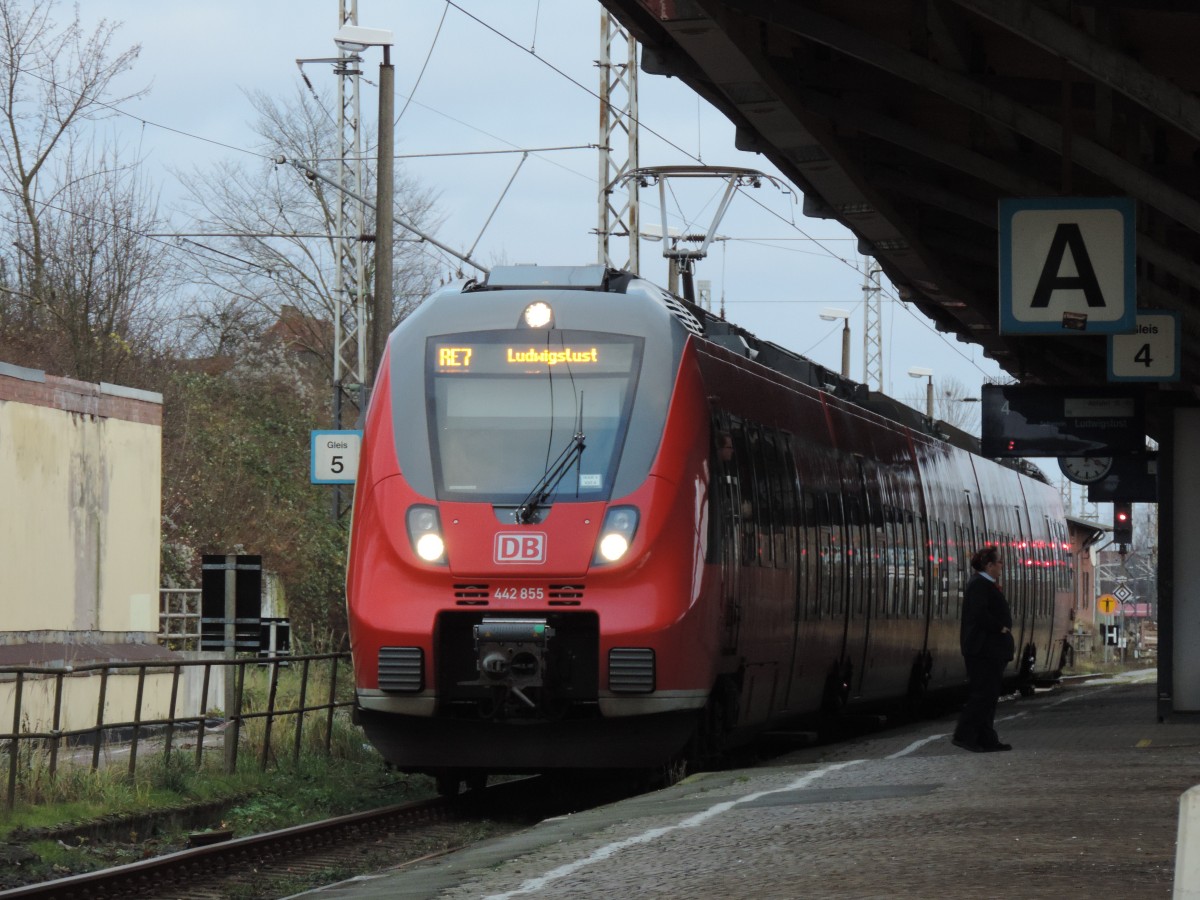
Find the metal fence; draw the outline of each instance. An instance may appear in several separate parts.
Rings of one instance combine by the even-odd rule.
[[[62,749],[91,745],[91,769],[100,768],[102,746],[117,742],[128,746],[130,776],[136,771],[140,745],[161,732],[162,752],[168,759],[175,750],[174,743],[179,729],[196,729],[195,766],[200,768],[205,750],[206,724],[211,719],[204,712],[215,668],[235,679],[233,715],[226,710],[223,725],[226,772],[236,769],[239,745],[247,722],[263,720],[262,735],[254,735],[261,767],[265,770],[272,755],[272,732],[281,718],[293,717],[292,759],[300,756],[306,714],[319,714],[324,723],[322,740],[326,756],[331,750],[335,711],[353,705],[353,700],[337,700],[339,671],[350,659],[348,652],[296,656],[116,663],[102,663],[73,667],[0,667],[0,682],[14,682],[12,732],[0,735],[0,746],[8,746],[6,810],[14,808],[22,750],[46,752],[49,778],[57,774]],[[65,687],[69,680],[86,677],[99,679],[94,723],[83,727],[63,727]],[[22,728],[30,709],[22,704],[27,686],[53,679],[52,720],[48,729]],[[105,719],[110,677],[136,674],[137,683],[131,718]],[[147,715],[146,681],[170,675],[169,706],[166,716]],[[202,666],[203,670],[197,709],[177,710],[183,670]],[[280,706],[278,692],[281,668],[299,671],[299,695],[295,704]],[[265,701],[258,705],[246,689],[248,667],[256,678],[268,668]],[[312,701],[309,694],[323,694],[323,699]],[[310,690],[310,680],[321,681]]]
[[[160,591],[160,623],[159,644],[181,650],[198,650],[200,645],[201,621],[201,589],[163,588]]]

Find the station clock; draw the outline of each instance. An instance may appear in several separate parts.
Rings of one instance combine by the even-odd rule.
[[[1113,461],[1111,457],[1060,457],[1058,461],[1060,469],[1069,480],[1079,484],[1090,484],[1098,481],[1107,476],[1112,467]]]

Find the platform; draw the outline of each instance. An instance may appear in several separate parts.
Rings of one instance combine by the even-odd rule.
[[[1179,797],[1200,781],[1200,722],[1158,724],[1153,671],[1041,691],[1033,698],[1005,698],[996,717],[1001,738],[1015,746],[1012,752],[969,753],[950,744],[953,717],[919,723],[847,743],[797,752],[763,767],[694,776],[669,789],[554,821],[433,860],[335,885],[306,896],[327,900],[350,898],[437,898],[443,900],[490,898],[667,898],[929,897],[978,898],[1164,898],[1172,894]]]

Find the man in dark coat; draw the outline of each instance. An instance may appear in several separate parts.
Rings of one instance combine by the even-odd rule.
[[[970,561],[974,572],[965,586],[960,636],[960,643],[969,681],[970,694],[958,720],[953,737],[953,744],[973,752],[1010,751],[1011,745],[1001,742],[994,728],[995,712],[1002,686],[1003,670],[1014,655],[1011,612],[999,585],[1002,563],[999,547],[989,544],[976,552]]]

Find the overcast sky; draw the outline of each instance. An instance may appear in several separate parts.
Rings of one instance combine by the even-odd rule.
[[[435,238],[464,252],[478,241],[473,256],[484,263],[590,264],[597,260],[598,101],[601,6],[590,0],[359,0],[358,25],[394,32],[398,165],[436,193],[444,224]],[[89,27],[103,16],[122,23],[114,48],[140,43],[142,55],[124,87],[148,85],[150,92],[101,125],[144,161],[166,207],[179,197],[172,170],[205,168],[235,159],[247,165],[266,165],[249,126],[254,114],[244,92],[257,89],[288,99],[303,85],[296,59],[336,56],[337,0],[159,0],[79,0],[80,12]],[[841,365],[841,325],[818,317],[827,306],[851,311],[851,377],[863,381],[863,263],[851,234],[832,222],[803,218],[800,196],[765,186],[734,199],[708,259],[698,263],[697,278],[711,280],[715,307],[723,301],[728,319],[837,371]],[[639,73],[640,165],[697,164],[748,167],[779,175],[762,156],[736,152],[730,123],[676,80]],[[926,382],[908,377],[909,367],[932,368],[935,380],[955,378],[975,397],[981,381],[1004,374],[976,348],[936,332],[916,310],[901,303],[885,279],[883,302],[884,391],[921,404]],[[703,230],[712,218],[721,183],[696,180],[681,184],[668,204],[671,226]],[[375,130],[379,50],[363,54],[362,120]],[[658,242],[642,241],[640,274],[665,286],[668,272]],[[306,64],[307,77],[333,94],[336,78],[328,64]],[[657,190],[642,191],[642,224],[659,222]],[[512,186],[484,228],[511,178]]]

